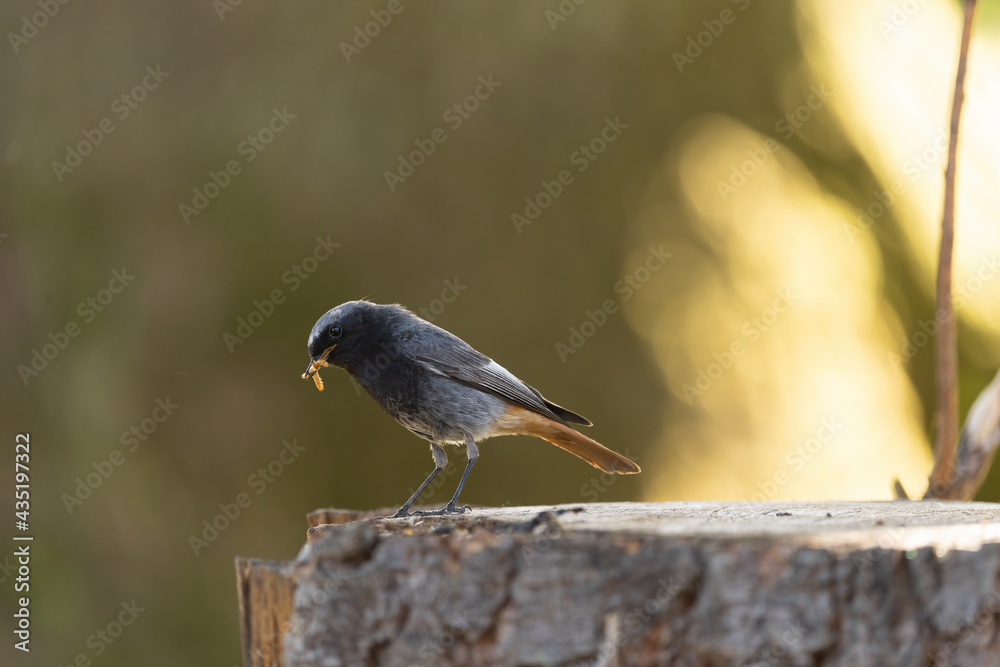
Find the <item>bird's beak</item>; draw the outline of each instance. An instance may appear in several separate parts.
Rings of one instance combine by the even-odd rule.
[[[323,389],[323,385],[321,380],[317,374],[320,368],[328,366],[327,357],[336,346],[336,344],[326,349],[318,358],[312,358],[307,368],[306,372],[302,375],[303,379],[313,379],[317,387],[321,392]]]

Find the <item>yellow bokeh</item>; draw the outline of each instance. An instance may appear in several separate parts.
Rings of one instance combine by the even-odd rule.
[[[921,493],[932,462],[921,409],[906,369],[910,357],[933,346],[933,324],[908,332],[882,293],[895,276],[886,275],[874,234],[893,217],[901,222],[923,286],[933,293],[950,105],[962,16],[956,3],[926,2],[910,16],[891,3],[814,1],[801,4],[799,25],[806,61],[788,73],[788,120],[777,119],[770,137],[729,116],[705,115],[685,129],[683,146],[665,157],[660,172],[651,179],[633,220],[643,230],[670,228],[670,217],[680,214],[664,202],[670,181],[679,181],[697,238],[669,239],[675,256],[659,286],[641,292],[625,311],[633,328],[651,344],[666,384],[676,399],[665,414],[660,446],[645,488],[645,498],[888,499],[895,476],[912,492]],[[992,338],[1000,337],[1000,318],[996,318],[1000,281],[994,281],[1000,234],[996,179],[1000,171],[1000,132],[995,121],[998,76],[995,40],[982,35],[976,40],[959,156],[958,227],[955,262],[956,302],[965,321]],[[785,141],[793,136],[815,149],[830,154],[853,150],[867,161],[880,184],[863,207],[847,203],[826,192]],[[854,147],[830,144],[822,125],[839,124]]]
[[[834,3],[815,1],[800,3],[800,30],[805,53],[813,77],[839,92],[829,103],[848,136],[887,189],[895,183],[906,189],[893,205],[906,224],[902,226],[930,290],[935,275],[952,100],[962,21],[961,4],[940,0],[912,3],[850,1]],[[1000,281],[986,279],[980,291],[975,278],[989,273],[990,262],[1000,253],[1000,199],[995,195],[1000,171],[1000,126],[997,122],[997,110],[1000,106],[1000,44],[988,24],[978,21],[971,42],[957,164],[956,205],[955,286],[968,288],[971,298],[961,299],[961,316],[971,325],[1000,337],[1000,320],[996,305],[1000,299]]]

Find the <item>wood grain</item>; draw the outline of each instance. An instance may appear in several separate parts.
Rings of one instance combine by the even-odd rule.
[[[482,509],[460,517],[433,517],[386,521],[369,519],[310,528],[307,543],[287,574],[294,582],[294,599],[282,650],[286,667],[447,665],[555,666],[694,665],[1000,665],[1000,508],[994,504],[927,502],[913,503],[633,503]],[[343,511],[327,510],[330,516],[345,518]]]

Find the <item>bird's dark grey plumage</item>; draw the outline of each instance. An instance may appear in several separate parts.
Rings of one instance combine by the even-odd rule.
[[[470,458],[454,498],[441,513],[460,512],[455,506],[464,483],[479,454],[476,442],[497,435],[522,433],[543,438],[610,472],[639,473],[636,464],[566,426],[570,423],[590,426],[589,420],[544,398],[539,392],[453,334],[422,319],[401,306],[376,304],[365,301],[351,301],[331,309],[316,322],[307,342],[311,363],[303,377],[311,377],[321,366],[332,365],[346,369],[383,410],[416,435],[429,441],[437,467],[395,516],[405,516],[413,502],[448,461],[442,444],[465,444]]]

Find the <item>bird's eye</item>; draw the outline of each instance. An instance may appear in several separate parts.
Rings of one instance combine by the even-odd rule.
[[[335,325],[329,328],[329,334],[334,338],[339,338],[342,333],[342,329],[340,325]]]

